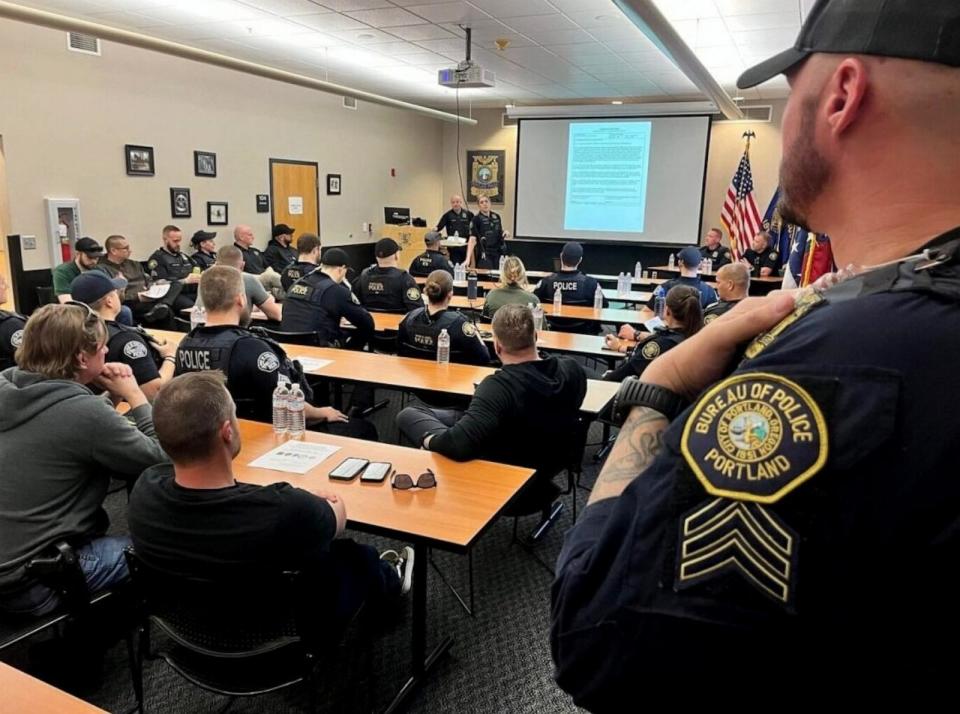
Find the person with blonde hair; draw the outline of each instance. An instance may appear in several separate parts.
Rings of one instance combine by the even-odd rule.
[[[532,291],[528,283],[524,264],[517,256],[509,256],[505,259],[498,286],[490,291],[485,298],[483,313],[484,317],[491,319],[500,307],[507,304],[535,305],[540,303],[539,299]]]
[[[167,460],[154,435],[151,407],[128,366],[116,363],[105,363],[107,330],[102,319],[83,303],[41,306],[27,322],[16,356],[17,366],[0,373],[0,463],[4,464],[0,488],[0,610],[37,616],[53,611],[61,602],[61,594],[26,573],[26,564],[62,540],[73,544],[89,590],[95,593],[125,580],[128,574],[122,550],[130,543],[128,537],[104,536],[109,523],[102,506],[112,476],[133,481],[147,468]],[[91,392],[90,384],[105,390],[114,402],[126,402],[130,408],[126,417],[120,415],[111,402]]]

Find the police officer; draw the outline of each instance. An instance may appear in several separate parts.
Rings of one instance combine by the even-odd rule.
[[[276,224],[272,230],[272,238],[263,254],[264,262],[276,272],[282,275],[284,269],[295,262],[297,258],[297,251],[291,246],[295,229],[285,224]]]
[[[712,268],[715,273],[719,268],[732,262],[732,255],[730,249],[722,244],[723,233],[720,228],[712,227],[707,233],[705,237],[705,245],[701,246],[699,250],[702,258],[712,261]]]
[[[241,250],[244,260],[244,272],[260,276],[267,269],[267,265],[263,253],[253,245],[255,239],[252,228],[246,225],[237,225],[234,230],[234,244]]]
[[[294,282],[316,270],[320,261],[321,241],[317,235],[309,233],[304,233],[297,239],[297,258],[295,262],[285,268],[281,275],[281,283],[285,293]]]
[[[745,250],[742,261],[750,267],[754,275],[765,277],[776,275],[779,268],[779,253],[770,246],[770,235],[765,231],[760,231],[751,239],[751,249]]]
[[[377,440],[377,433],[372,424],[363,420],[351,419],[337,409],[312,405],[313,393],[298,362],[290,360],[281,345],[263,335],[257,334],[240,326],[249,313],[240,271],[230,266],[217,265],[204,273],[200,285],[201,297],[207,311],[207,323],[189,333],[179,344],[176,354],[176,374],[219,369],[226,377],[227,387],[237,405],[238,416],[268,422],[272,422],[272,396],[281,375],[300,385],[306,397],[305,416],[307,423],[313,428],[341,435]]]
[[[450,262],[440,251],[440,244],[442,237],[438,232],[432,231],[425,234],[424,239],[426,246],[426,250],[415,258],[411,263],[409,271],[411,275],[421,277],[429,276],[434,270],[443,270],[453,275],[453,267]]]
[[[198,229],[191,238],[191,243],[196,251],[190,257],[193,262],[203,271],[213,266],[216,262],[217,255],[215,242],[216,232],[209,232]]]
[[[15,365],[15,352],[22,342],[23,334],[26,318],[14,312],[0,310],[0,371]],[[0,304],[7,302],[7,286],[5,278],[0,274]]]
[[[400,247],[392,238],[382,238],[375,245],[376,264],[366,268],[352,286],[353,292],[363,306],[369,310],[392,312],[407,312],[422,305],[421,293],[414,278],[406,271],[398,268]]]
[[[436,270],[429,275],[424,287],[424,293],[428,299],[428,305],[417,308],[408,313],[400,323],[398,333],[400,355],[432,359],[436,359],[438,339],[444,328],[450,338],[450,361],[479,365],[490,364],[489,351],[480,336],[476,326],[462,313],[448,310],[450,299],[453,293],[453,280],[446,270]]]
[[[622,340],[611,334],[605,335],[605,345],[607,349],[630,354],[615,369],[607,371],[603,376],[604,380],[622,382],[627,376],[640,376],[648,365],[661,354],[668,351],[698,331],[704,325],[698,290],[688,286],[676,285],[666,295],[663,321],[665,326],[655,328],[654,332],[631,348]]]
[[[736,262],[724,266],[716,272],[716,289],[719,299],[704,310],[703,323],[708,324],[730,310],[748,295],[750,280],[750,269],[742,263]]]
[[[163,279],[181,286],[180,292],[173,304],[174,311],[178,313],[193,306],[196,298],[196,286],[199,281],[201,269],[181,250],[182,232],[176,225],[168,225],[163,228],[162,234],[163,246],[150,256],[147,267],[153,280]]]
[[[321,345],[344,346],[350,349],[363,350],[374,334],[374,321],[369,312],[353,302],[349,289],[342,284],[347,272],[348,257],[341,248],[329,248],[322,255],[320,268],[297,280],[286,293],[282,319],[282,330],[290,332],[316,332]],[[348,332],[341,328],[341,319],[345,319],[355,328]]]
[[[561,267],[560,271],[543,278],[534,291],[541,303],[552,303],[556,290],[561,291],[563,305],[593,305],[599,282],[594,278],[582,273],[579,269],[583,256],[583,247],[577,242],[568,242],[563,246],[560,256]],[[595,333],[595,322],[552,318],[551,326],[559,331]],[[608,303],[604,297],[603,304],[605,308]]]
[[[479,268],[499,268],[499,257],[507,254],[505,242],[510,237],[510,233],[502,227],[501,217],[496,213],[491,211],[490,197],[482,196],[478,199],[479,213],[472,219],[470,227],[470,237],[467,248],[469,266]]]
[[[960,634],[960,582],[952,565],[960,561],[960,484],[956,478],[960,339],[960,175],[956,130],[960,123],[960,94],[960,6],[953,0],[818,0],[810,10],[794,46],[741,75],[737,85],[747,89],[784,72],[791,90],[783,115],[781,185],[783,219],[829,237],[838,265],[860,265],[795,293],[753,298],[648,366],[641,382],[627,380],[616,399],[625,422],[582,514],[565,538],[552,590],[551,642],[557,681],[577,705],[594,712],[620,710],[637,692],[640,672],[663,701],[677,702],[676,682],[693,683],[719,707],[741,673],[726,664],[748,661],[751,696],[782,695],[785,674],[794,708],[822,702],[822,691],[851,692],[868,707],[922,690],[933,702],[952,692],[957,658],[951,647]],[[890,320],[910,324],[909,339],[890,339]]]
[[[471,223],[475,214],[465,208],[463,198],[459,195],[453,195],[450,200],[451,209],[442,215],[436,226],[437,231],[444,231],[448,238],[455,237],[466,240],[470,237]],[[449,249],[451,260],[457,263],[464,263],[466,259],[466,247],[451,247]]]
[[[107,330],[107,352],[106,361],[126,364],[132,369],[134,378],[148,400],[152,401],[161,387],[173,377],[176,345],[154,339],[139,328],[118,323],[116,319],[122,306],[120,293],[125,283],[120,279],[113,279],[100,271],[90,271],[78,277],[73,284],[73,296],[75,300],[85,303],[104,320]]]

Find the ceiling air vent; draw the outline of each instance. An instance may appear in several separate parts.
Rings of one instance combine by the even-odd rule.
[[[76,32],[68,32],[67,50],[83,53],[95,55],[99,56],[101,54],[100,47],[100,42],[97,37],[87,34]]]
[[[744,117],[743,119],[734,120],[720,119],[717,121],[732,122],[755,122],[770,123],[772,114],[772,105],[745,105],[740,107]]]
[[[353,110],[357,110],[358,105],[358,101],[355,97],[351,97],[343,96],[342,101],[343,108]]]

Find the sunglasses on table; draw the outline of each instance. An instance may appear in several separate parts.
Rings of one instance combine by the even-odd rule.
[[[424,489],[435,488],[437,484],[435,475],[429,467],[425,472],[420,474],[415,481],[410,474],[400,473],[395,473],[390,482],[392,487],[399,490],[407,490],[415,488]]]

